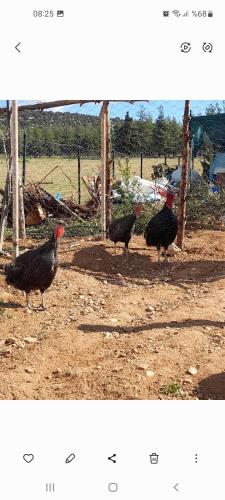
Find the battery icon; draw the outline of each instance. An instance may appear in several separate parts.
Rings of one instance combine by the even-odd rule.
[[[64,11],[62,10],[58,10],[57,13],[57,17],[64,17]]]
[[[213,11],[209,10],[211,11],[208,11],[208,17],[213,17]]]

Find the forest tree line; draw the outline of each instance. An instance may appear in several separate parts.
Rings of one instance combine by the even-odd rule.
[[[24,111],[19,113],[19,154],[23,154],[23,140],[24,130],[26,134],[26,146],[27,156],[35,157],[48,156],[63,156],[72,157],[76,156],[79,147],[82,155],[91,157],[100,156],[101,147],[100,120],[98,116],[84,115],[76,113],[46,111],[42,112],[38,111]],[[182,148],[182,124],[174,118],[165,117],[163,106],[160,106],[155,121],[141,106],[136,120],[127,112],[124,119],[118,118],[111,119],[111,144],[115,154],[127,156],[139,156],[141,152],[147,156],[180,155]],[[0,115],[0,153],[4,153],[3,143],[1,136],[6,136],[6,115]],[[224,111],[216,105],[210,105],[206,110],[206,114],[212,114]]]

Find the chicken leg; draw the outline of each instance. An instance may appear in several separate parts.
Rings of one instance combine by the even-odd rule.
[[[127,258],[129,254],[129,252],[128,245],[125,245],[124,250],[124,257],[126,257]]]
[[[39,307],[36,309],[39,311],[43,311],[47,309],[45,305],[44,296],[44,292],[41,291],[41,303]]]
[[[157,248],[158,258],[158,264],[160,264],[160,248]]]
[[[29,312],[30,311],[42,311],[46,310],[46,308],[44,298],[44,292],[41,292],[41,304],[37,307],[32,307],[31,303],[30,302],[30,292],[25,292],[26,296],[26,306]]]
[[[32,305],[31,307],[30,298],[30,292],[25,292],[26,298],[26,306],[28,310],[32,311],[33,309]]]

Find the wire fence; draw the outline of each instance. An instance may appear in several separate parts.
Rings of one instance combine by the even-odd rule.
[[[101,174],[101,158],[100,151],[86,148],[78,144],[68,144],[60,142],[44,141],[36,139],[34,144],[29,138],[29,130],[19,132],[19,158],[22,184],[37,183],[44,186],[49,192],[58,198],[71,198],[79,204],[85,203],[89,196],[87,191],[83,182],[83,178],[96,177]],[[154,152],[147,154],[142,151],[134,155],[133,153],[125,154],[113,149],[111,151],[111,176],[113,181],[120,180],[125,174],[151,180],[156,177],[157,172],[161,175],[167,175],[177,167],[181,162],[181,153],[169,155],[166,153],[160,156]],[[0,160],[0,187],[3,188],[6,174],[4,154],[2,154]]]
[[[101,165],[101,157],[99,151],[94,151],[83,147],[77,144],[73,145],[51,142],[46,142],[43,149],[43,144],[41,144],[41,153],[38,147],[30,147],[27,143],[27,133],[23,134],[23,146],[20,150],[20,158],[22,165],[22,179],[24,185],[32,179],[39,182],[52,183],[52,188],[57,187],[62,189],[66,195],[74,196],[79,204],[83,201],[82,198],[83,191],[82,186],[82,178],[85,176],[95,176],[100,175]],[[147,155],[141,151],[137,154],[125,154],[112,149],[111,152],[111,175],[113,180],[120,179],[123,175],[124,170],[128,167],[131,175],[137,175],[143,178],[151,179],[155,167],[161,165],[166,174],[171,169],[177,168],[181,161],[181,155],[169,155],[165,154],[162,156],[155,155]]]

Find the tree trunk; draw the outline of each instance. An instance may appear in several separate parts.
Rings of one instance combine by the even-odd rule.
[[[103,101],[101,113],[101,158],[102,162],[101,183],[101,201],[102,223],[102,238],[105,239],[106,237],[107,228],[111,220],[111,187],[110,164],[110,124],[109,115],[108,111],[109,101]]]
[[[190,111],[190,100],[186,100],[185,105],[183,121],[183,145],[182,168],[181,177],[179,198],[178,217],[178,223],[177,244],[181,249],[183,248],[185,231],[186,215],[186,201],[188,182],[189,160],[190,151],[189,138],[189,133]]]

